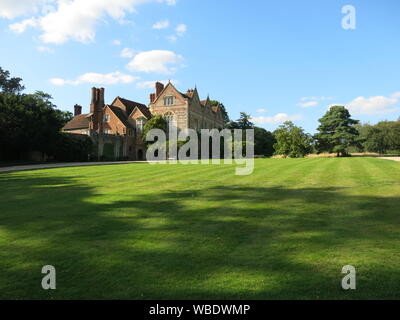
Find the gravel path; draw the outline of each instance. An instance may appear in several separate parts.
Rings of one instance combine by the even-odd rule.
[[[396,161],[400,161],[400,157],[382,157],[379,159],[391,160]]]

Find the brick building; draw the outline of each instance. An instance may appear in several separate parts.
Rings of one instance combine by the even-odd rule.
[[[209,97],[201,102],[197,89],[191,89],[184,93],[179,92],[170,82],[165,86],[157,81],[155,85],[155,93],[150,94],[150,102],[149,106],[119,97],[116,97],[110,105],[105,104],[104,93],[104,88],[92,88],[92,95],[89,114],[83,114],[81,105],[75,105],[74,117],[63,129],[65,133],[87,135],[91,137],[97,148],[98,157],[106,156],[115,159],[122,158],[132,160],[144,160],[146,149],[141,133],[146,123],[155,115],[161,115],[169,122],[173,122],[179,130],[190,128],[195,130],[206,129],[220,129],[224,127],[223,115],[219,106],[211,106]]]

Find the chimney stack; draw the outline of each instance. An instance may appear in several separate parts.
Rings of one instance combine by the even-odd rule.
[[[102,107],[103,108],[105,104],[105,97],[104,99],[105,94],[103,93],[105,93],[105,89],[103,88],[98,89],[99,91],[99,103]]]
[[[105,101],[104,96],[105,89],[103,88],[98,89],[94,87],[93,89],[92,87],[92,96],[90,108],[90,112],[92,113],[92,120],[93,122],[92,127],[94,131],[101,132],[103,128],[103,109],[105,105]]]
[[[158,82],[157,81],[155,85],[156,89],[156,98],[158,98],[161,93],[164,89],[164,85],[162,83]]]
[[[92,89],[91,99],[91,103],[92,105],[96,103],[97,99],[97,90],[94,86]]]
[[[151,94],[150,95],[150,103],[153,103],[156,99],[156,95],[157,94],[153,93]]]
[[[82,114],[82,106],[81,106],[77,104],[74,106],[74,115],[75,117]]]

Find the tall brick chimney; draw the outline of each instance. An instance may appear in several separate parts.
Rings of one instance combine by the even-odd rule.
[[[74,106],[74,115],[75,117],[82,114],[82,106],[81,106],[77,104]]]
[[[94,131],[101,132],[103,131],[103,109],[105,105],[105,101],[104,96],[105,89],[103,88],[98,89],[98,88],[93,87],[92,90],[92,95],[91,100],[90,111],[92,114],[92,128]]]
[[[155,85],[156,89],[156,98],[158,98],[160,94],[164,89],[164,85],[162,83],[158,82],[157,81]]]
[[[156,99],[156,95],[157,94],[153,93],[151,94],[150,95],[150,103],[153,103]]]

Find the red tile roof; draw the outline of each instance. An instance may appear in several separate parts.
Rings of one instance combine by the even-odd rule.
[[[89,120],[90,114],[82,114],[75,117],[69,122],[65,125],[63,129],[66,130],[71,130],[84,129],[89,128]]]

